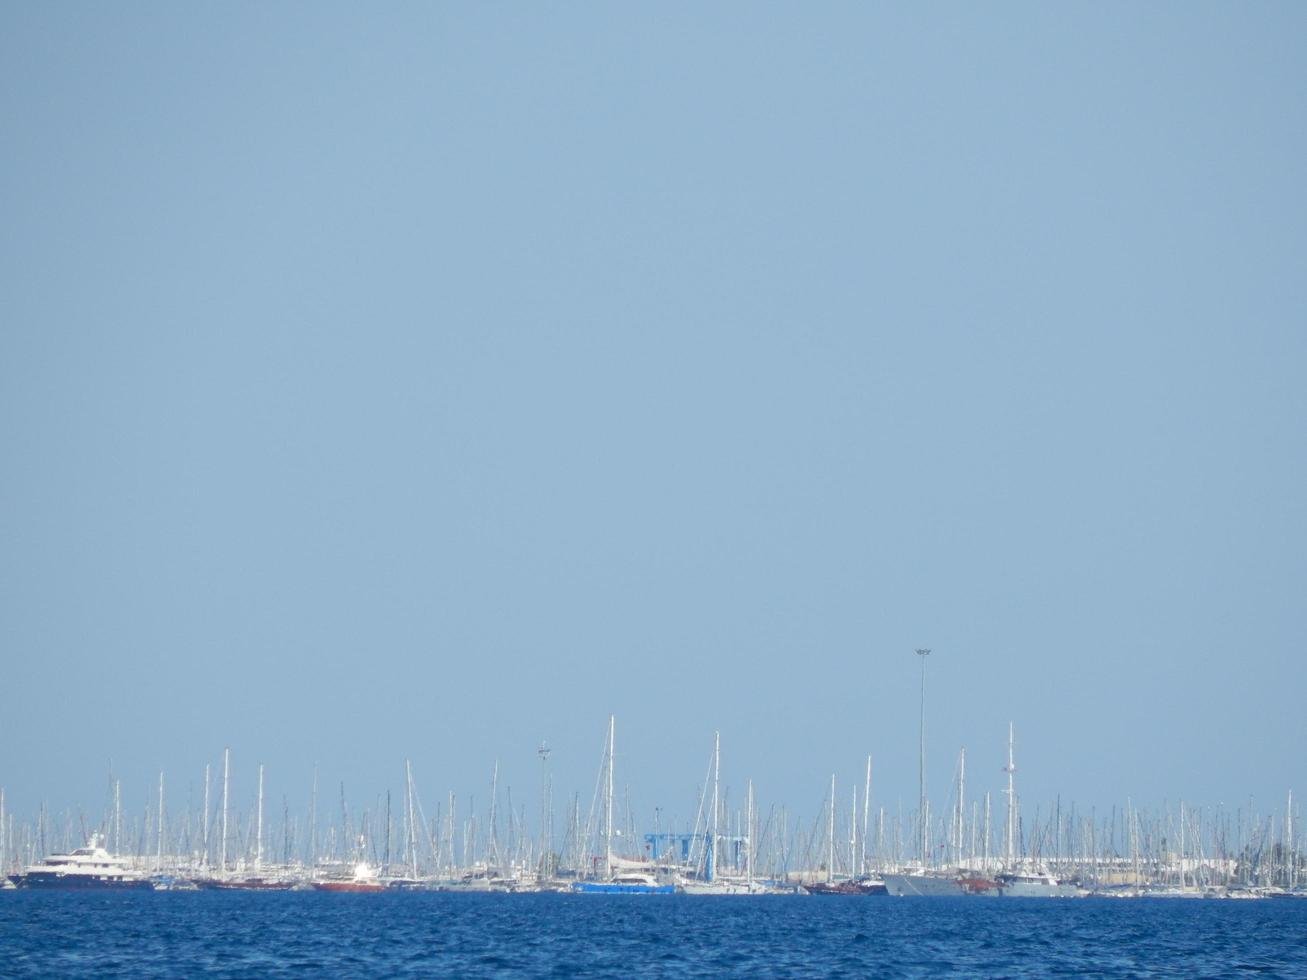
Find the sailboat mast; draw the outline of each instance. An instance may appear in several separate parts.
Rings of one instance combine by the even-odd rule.
[[[579,816],[579,793],[574,792],[571,814],[571,829],[569,835],[573,843],[572,866],[579,870],[584,866],[584,845],[588,848],[589,838],[589,819],[587,819],[586,836],[585,842],[581,836],[581,826]]]
[[[877,833],[877,841],[875,855],[875,863],[877,871],[882,871],[884,867],[885,821],[885,810],[884,806],[878,806]]]
[[[1014,727],[1010,721],[1009,730],[1008,763],[1004,770],[1007,774],[1007,788],[1008,802],[1007,825],[1006,859],[1009,871],[1015,869],[1017,820],[1016,813],[1016,804],[1014,790],[1014,775],[1015,771],[1014,756]]]
[[[613,800],[615,731],[615,715],[610,715],[610,723],[608,740],[606,786],[605,821],[605,874],[609,880],[612,876]]]
[[[262,864],[263,828],[264,804],[264,765],[260,764],[258,768],[258,793],[256,827],[255,864],[256,871],[260,869]]]
[[[967,865],[974,868],[976,855],[976,838],[978,823],[978,810],[976,801],[972,799],[971,806],[971,811],[969,825],[969,835],[967,851]]]
[[[203,847],[202,866],[207,870],[209,862],[209,851],[210,789],[210,765],[206,762],[205,769],[204,802],[204,809],[202,822],[203,828]]]
[[[1185,814],[1183,799],[1179,803],[1179,850],[1178,873],[1179,886],[1183,890],[1185,886]]]
[[[162,863],[164,832],[164,775],[161,770],[159,778],[158,803],[158,813],[156,869],[162,868]]]
[[[835,792],[835,773],[831,777],[830,802],[828,816],[828,846],[827,881],[833,881],[834,875],[834,850],[835,816],[836,799]]]
[[[959,758],[959,778],[956,826],[956,845],[955,852],[957,864],[960,868],[963,863],[962,853],[963,849],[963,832],[965,813],[964,805],[965,789],[965,748],[961,748]]]
[[[495,760],[492,778],[492,788],[489,818],[489,843],[487,859],[495,869],[500,869],[501,865],[499,854],[497,835],[497,794],[498,760]],[[500,874],[505,873],[501,869]]]
[[[447,829],[448,873],[452,879],[455,871],[455,855],[454,844],[456,821],[456,795],[451,791],[449,795]]]
[[[309,836],[308,861],[311,867],[316,864],[317,854],[316,846],[318,781],[318,769],[315,763],[312,777],[309,822]]]
[[[867,760],[863,799],[862,827],[861,848],[858,865],[858,873],[863,875],[866,871],[866,845],[868,833],[869,805],[871,785],[871,774],[872,756],[868,755]]]
[[[754,802],[753,797],[752,780],[750,779],[747,785],[746,822],[745,833],[745,851],[746,879],[751,891],[753,880],[753,861],[752,857],[753,847],[753,808]]]
[[[228,746],[224,751],[224,763],[222,803],[223,807],[222,820],[222,838],[220,848],[220,870],[225,873],[227,865],[226,857],[228,833],[229,773],[230,750]]]
[[[1296,858],[1294,850],[1292,802],[1292,791],[1289,790],[1286,806],[1285,831],[1285,852],[1288,863],[1288,876],[1287,885],[1290,890],[1295,889],[1296,867]]]
[[[716,853],[719,831],[719,780],[720,758],[720,733],[715,731],[714,740],[713,771],[713,781],[708,850],[706,862],[706,878],[709,882],[715,879]]]
[[[413,783],[410,760],[406,761],[407,811],[410,864],[410,870],[412,878],[416,879],[418,875],[417,862],[417,844],[414,810],[414,800]]]
[[[1129,798],[1127,803],[1130,825],[1130,831],[1134,877],[1134,882],[1136,890],[1140,889],[1141,883],[1140,861],[1138,833],[1138,819],[1137,812],[1133,810]]]
[[[854,784],[852,796],[852,804],[850,816],[850,855],[851,877],[856,877],[858,872],[857,864],[858,860],[858,787]]]

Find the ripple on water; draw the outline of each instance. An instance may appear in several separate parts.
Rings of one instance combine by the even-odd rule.
[[[386,895],[350,901],[314,894],[171,893],[105,896],[0,892],[0,972],[8,976],[313,975],[518,975],[590,977],[749,975],[825,976],[835,974],[925,976],[943,972],[1012,977],[1091,974],[1102,976],[1306,976],[1307,903],[906,900],[871,898],[837,902],[798,898],[701,899],[672,897]]]

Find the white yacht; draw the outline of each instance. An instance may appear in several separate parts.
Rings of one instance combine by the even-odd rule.
[[[51,854],[41,863],[27,867],[23,873],[10,876],[10,880],[19,888],[102,889],[151,889],[152,885],[148,877],[132,868],[127,859],[111,855],[103,846],[102,838],[94,833],[87,845],[66,854]]]
[[[1078,897],[1086,893],[1075,885],[1063,883],[1047,872],[1037,869],[1023,868],[1010,873],[1000,874],[997,878],[999,895],[1006,897]]]

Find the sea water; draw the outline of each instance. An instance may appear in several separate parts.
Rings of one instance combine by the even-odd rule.
[[[388,894],[189,892],[95,894],[11,891],[0,893],[0,976],[421,976],[681,977],[686,976],[928,976],[944,973],[1009,977],[1061,975],[1188,977],[1266,976],[1307,977],[1307,901],[965,899],[864,897],[752,897]]]

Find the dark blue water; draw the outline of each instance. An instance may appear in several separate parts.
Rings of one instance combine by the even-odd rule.
[[[494,976],[523,975],[564,977],[757,975],[812,976],[924,976],[947,972],[1008,977],[1057,975],[1223,977],[1242,974],[1307,977],[1307,901],[1182,901],[838,898],[734,898],[401,894],[372,895],[199,893],[89,894],[0,892],[0,976]]]

